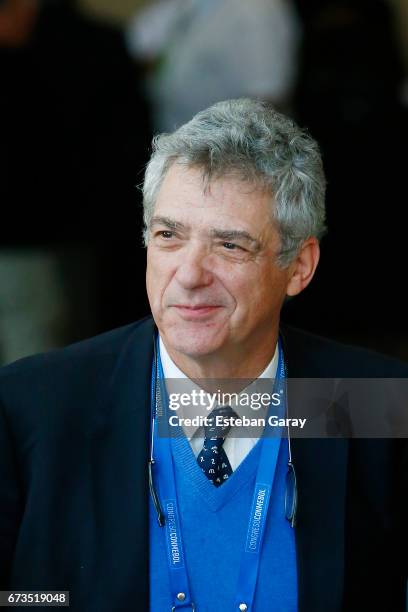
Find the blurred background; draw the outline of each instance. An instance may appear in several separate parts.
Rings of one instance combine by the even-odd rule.
[[[324,335],[408,359],[406,246],[405,209],[408,203],[405,190],[408,101],[408,2],[401,0],[149,0],[0,0],[0,206],[0,365],[23,356],[76,341],[132,321],[148,313],[144,279],[145,255],[141,238],[141,183],[153,133],[173,129],[216,100],[248,95],[263,98],[304,125],[321,144],[328,181],[327,205],[329,234],[322,240],[322,257],[316,279],[305,292],[284,306],[284,321]]]

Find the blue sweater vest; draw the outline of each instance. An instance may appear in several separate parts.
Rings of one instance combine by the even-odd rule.
[[[238,577],[242,550],[246,539],[248,521],[260,451],[260,442],[255,446],[230,477],[221,487],[216,488],[201,471],[187,439],[183,436],[171,440],[179,508],[186,563],[192,596],[197,612],[232,612]],[[250,612],[295,612],[297,608],[297,581],[294,531],[285,518],[284,501],[288,455],[287,440],[282,438],[276,469],[266,527],[254,604]],[[157,516],[150,501],[150,612],[170,612],[172,604],[164,536],[157,522]]]

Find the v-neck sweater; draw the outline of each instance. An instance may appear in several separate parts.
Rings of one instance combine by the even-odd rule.
[[[225,483],[217,488],[207,478],[199,467],[187,438],[182,435],[171,440],[171,444],[185,558],[191,593],[197,612],[233,612],[233,608],[241,561],[241,554],[247,537],[248,523],[261,447],[261,441],[259,441]],[[280,446],[265,531],[254,605],[250,612],[295,612],[297,608],[297,583],[295,541],[294,531],[285,517],[284,502],[288,455],[287,440],[283,437]],[[159,527],[154,507],[150,501],[150,612],[170,612],[172,604],[166,546],[163,529]]]

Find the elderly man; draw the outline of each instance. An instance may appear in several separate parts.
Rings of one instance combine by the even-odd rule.
[[[404,533],[402,498],[397,497],[402,477],[400,451],[390,440],[294,439],[282,434],[258,439],[233,436],[237,408],[220,404],[188,434],[181,426],[176,437],[159,435],[159,415],[167,414],[169,380],[192,381],[204,390],[211,380],[278,380],[277,392],[287,413],[287,398],[282,388],[288,376],[302,378],[406,376],[407,369],[393,360],[280,326],[280,312],[286,297],[298,295],[311,281],[319,260],[319,238],[324,230],[324,176],[317,144],[291,121],[254,100],[243,99],[219,103],[202,112],[172,134],[157,137],[144,182],[145,237],[148,250],[147,289],[153,317],[54,352],[22,360],[3,369],[0,378],[0,588],[16,591],[70,591],[70,608],[79,612],[124,612],[129,610],[300,611],[404,610],[405,566],[402,544]]]

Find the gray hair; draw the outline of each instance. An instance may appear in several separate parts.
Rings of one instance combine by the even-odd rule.
[[[321,238],[325,232],[325,188],[326,184],[319,147],[306,131],[301,129],[290,119],[258,100],[242,98],[217,103],[207,109],[200,112],[191,120],[172,133],[159,135],[154,138],[152,155],[146,169],[143,190],[144,219],[145,227],[144,233],[145,245],[148,241],[150,221],[153,215],[157,195],[167,171],[173,163],[201,169],[205,181],[233,174],[271,192],[271,216],[279,231],[281,243],[278,264],[284,268],[295,258],[303,242],[311,236]]]

